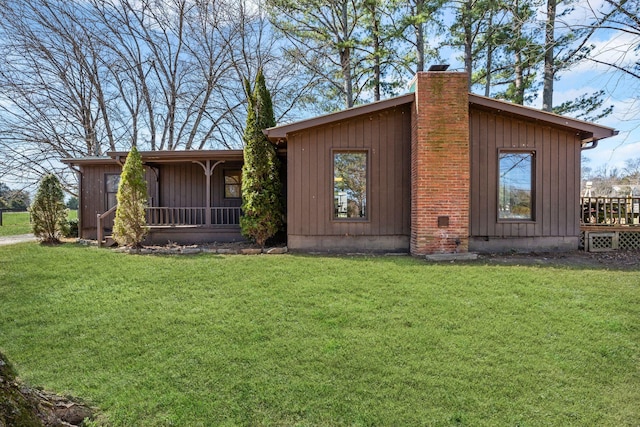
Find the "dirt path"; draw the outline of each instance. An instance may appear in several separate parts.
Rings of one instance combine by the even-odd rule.
[[[640,251],[585,252],[577,249],[577,251],[552,253],[529,253],[523,254],[519,253],[507,254],[481,254],[475,262],[479,263],[495,265],[527,265],[550,266],[574,268],[589,268],[619,270],[640,270]]]
[[[34,234],[25,234],[21,235],[9,236],[0,237],[0,246],[9,245],[19,243],[28,242],[32,242],[36,241],[36,238],[32,235]]]

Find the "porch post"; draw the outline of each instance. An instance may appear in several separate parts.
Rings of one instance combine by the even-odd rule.
[[[205,221],[205,225],[210,227],[211,223],[211,180],[212,170],[210,166],[210,160],[207,160],[205,169],[206,183],[206,198]]]
[[[207,159],[205,164],[199,161],[193,161],[193,163],[197,163],[204,169],[206,180],[206,197],[205,220],[205,225],[208,226],[212,225],[211,216],[211,177],[215,168],[220,164],[226,162],[222,160],[215,163],[211,166],[211,160]]]

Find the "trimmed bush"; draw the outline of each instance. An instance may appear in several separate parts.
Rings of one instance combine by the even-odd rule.
[[[42,178],[41,182],[33,202],[30,208],[33,234],[43,243],[59,243],[61,238],[67,231],[68,226],[67,215],[67,210],[64,201],[64,195],[62,187],[57,177],[51,173]]]
[[[113,238],[120,246],[140,247],[148,231],[146,223],[145,209],[147,204],[147,186],[141,157],[136,147],[133,147],[129,153],[123,168],[117,194],[117,205],[113,231]]]

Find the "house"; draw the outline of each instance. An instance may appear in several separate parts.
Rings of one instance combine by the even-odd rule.
[[[401,251],[417,255],[452,252],[522,250],[570,250],[578,248],[580,232],[580,151],[596,146],[598,140],[617,134],[610,128],[468,93],[466,73],[444,72],[420,72],[413,83],[414,92],[402,96],[264,130],[277,149],[285,170],[287,243],[291,250],[316,251]],[[240,201],[238,192],[242,151],[196,151],[192,152],[141,152],[147,168],[150,202],[151,241],[196,242],[240,239],[238,223]],[[65,159],[66,163],[78,168],[81,178],[80,234],[84,238],[97,238],[98,216],[107,212],[113,203],[114,184],[124,153],[111,153],[108,159]]]
[[[243,150],[217,150],[195,151],[153,151],[140,153],[145,167],[148,195],[147,221],[151,228],[147,243],[165,243],[169,242],[200,243],[216,241],[242,241],[239,224],[241,201],[241,172],[243,161]],[[79,173],[79,189],[78,230],[80,238],[102,241],[112,228],[115,216],[116,198],[120,174],[127,152],[112,152],[106,157],[71,159],[61,160]]]

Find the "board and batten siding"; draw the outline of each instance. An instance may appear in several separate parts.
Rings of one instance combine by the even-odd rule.
[[[477,108],[470,108],[471,166],[470,234],[477,242],[494,238],[546,238],[551,246],[562,246],[570,238],[570,245],[579,235],[580,218],[579,203],[581,146],[579,137],[574,132],[512,117]],[[498,154],[500,150],[530,150],[535,152],[534,187],[534,221],[498,221]]]
[[[287,176],[289,183],[287,198],[287,229],[289,237],[289,246],[293,249],[345,249],[356,248],[376,250],[408,250],[408,237],[410,233],[410,105],[407,104],[341,121],[329,125],[313,127],[300,132],[287,135]],[[367,196],[367,220],[337,220],[333,218],[334,201],[333,186],[333,154],[342,150],[362,150],[368,153]]]
[[[107,209],[106,178],[110,174],[120,175],[123,167],[116,162],[109,161],[105,164],[85,165],[81,167],[82,173],[82,181],[80,198],[79,215],[82,218],[81,223],[80,237],[90,239],[95,239],[97,235],[97,214],[103,214]],[[147,182],[149,201],[156,192],[154,173],[145,167],[145,177]],[[105,227],[110,229],[112,226],[114,214],[105,219]]]

